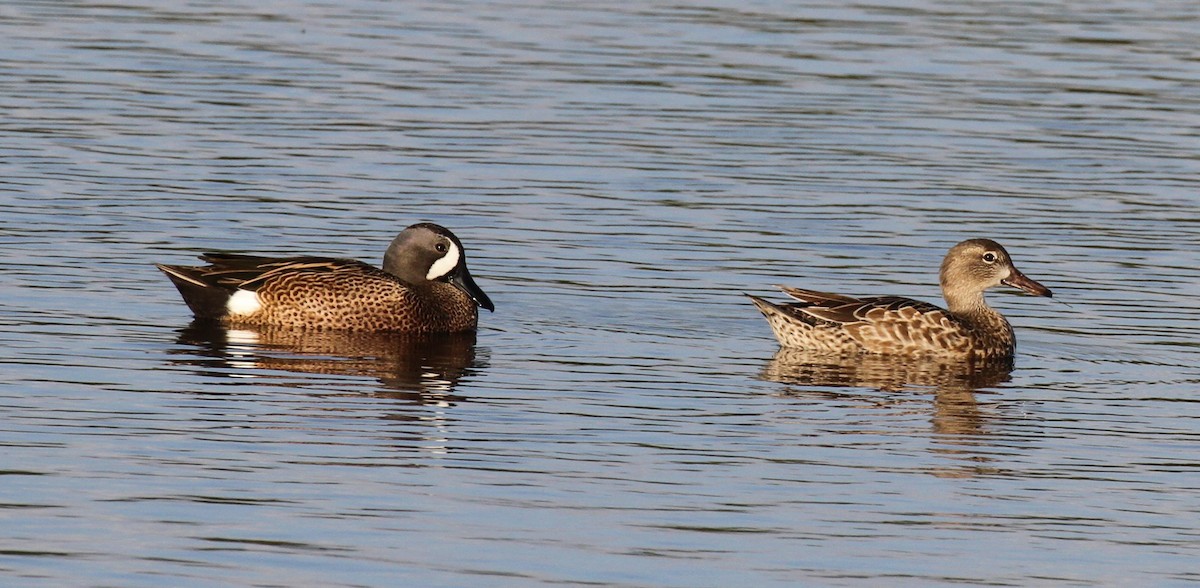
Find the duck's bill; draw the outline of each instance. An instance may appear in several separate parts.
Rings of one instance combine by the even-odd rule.
[[[1032,295],[1046,297],[1052,297],[1051,290],[1037,282],[1029,278],[1014,268],[1011,275],[1006,279],[1001,281],[1003,284],[1020,289]]]
[[[490,312],[494,312],[494,305],[490,299],[474,281],[468,270],[464,266],[461,271],[450,277],[449,282],[463,291],[479,306],[486,309]]]

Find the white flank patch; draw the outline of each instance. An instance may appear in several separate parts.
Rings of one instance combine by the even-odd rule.
[[[427,280],[435,280],[444,276],[454,269],[458,264],[461,256],[458,247],[452,242],[450,242],[448,251],[439,259],[431,265],[426,277]]]
[[[252,314],[261,309],[261,303],[256,292],[238,289],[230,298],[227,303],[227,310],[232,315],[247,315]]]

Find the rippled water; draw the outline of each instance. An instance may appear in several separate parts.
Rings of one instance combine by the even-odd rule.
[[[443,2],[117,2],[9,2],[0,7],[0,162],[0,445],[0,569],[5,585],[639,586],[1027,584],[1167,585],[1199,580],[1200,308],[1200,46],[1195,2],[805,4],[746,2],[603,4]],[[200,330],[153,262],[184,263],[204,249],[378,259],[396,231],[422,219],[449,225],[465,242],[475,278],[497,304],[476,336],[405,339]],[[770,284],[937,300],[936,269],[946,248],[969,235],[1001,240],[1024,272],[1055,290],[1054,301],[996,292],[990,298],[1015,324],[1020,345],[1012,367],[843,362],[779,352],[765,323],[741,292],[775,296]]]

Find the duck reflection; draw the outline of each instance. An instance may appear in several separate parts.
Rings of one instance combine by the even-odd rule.
[[[376,396],[395,398],[421,404],[452,404],[466,399],[452,394],[459,381],[486,366],[486,359],[477,356],[475,332],[426,334],[367,333],[328,330],[301,330],[282,328],[246,329],[229,329],[204,321],[197,321],[181,331],[178,342],[198,348],[188,352],[209,358],[190,362],[212,367],[214,358],[220,367],[243,371],[247,368],[303,373],[376,378],[383,386]]]
[[[809,387],[867,388],[887,392],[898,392],[932,389],[934,393],[934,413],[931,421],[935,433],[950,435],[973,436],[985,433],[985,416],[974,396],[977,390],[996,386],[1009,380],[1013,365],[1011,357],[972,361],[930,357],[903,357],[865,354],[831,355],[796,349],[781,348],[763,369],[761,378],[789,385]],[[788,390],[789,395],[811,395],[814,391]],[[851,395],[831,393],[838,398]]]

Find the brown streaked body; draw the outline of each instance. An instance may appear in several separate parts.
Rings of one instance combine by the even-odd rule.
[[[941,266],[940,281],[947,308],[907,298],[891,296],[861,298],[781,286],[784,292],[800,302],[785,304],[775,304],[755,296],[749,296],[768,322],[781,346],[836,353],[859,352],[882,354],[927,354],[968,357],[1003,357],[1012,355],[1015,348],[1015,337],[1011,326],[1005,318],[986,304],[983,291],[1002,284],[1018,288],[1036,296],[1052,296],[1051,291],[1017,270],[1006,250],[993,240],[971,239],[955,245],[947,254]]]
[[[157,265],[173,282],[197,319],[218,320],[229,325],[264,326],[380,332],[384,331],[421,333],[470,331],[477,327],[477,307],[494,310],[492,302],[473,280],[467,268],[465,252],[458,238],[445,228],[428,222],[409,226],[394,239],[385,255],[383,269],[352,259],[313,257],[275,258],[234,254],[206,253],[200,257],[208,266]]]

